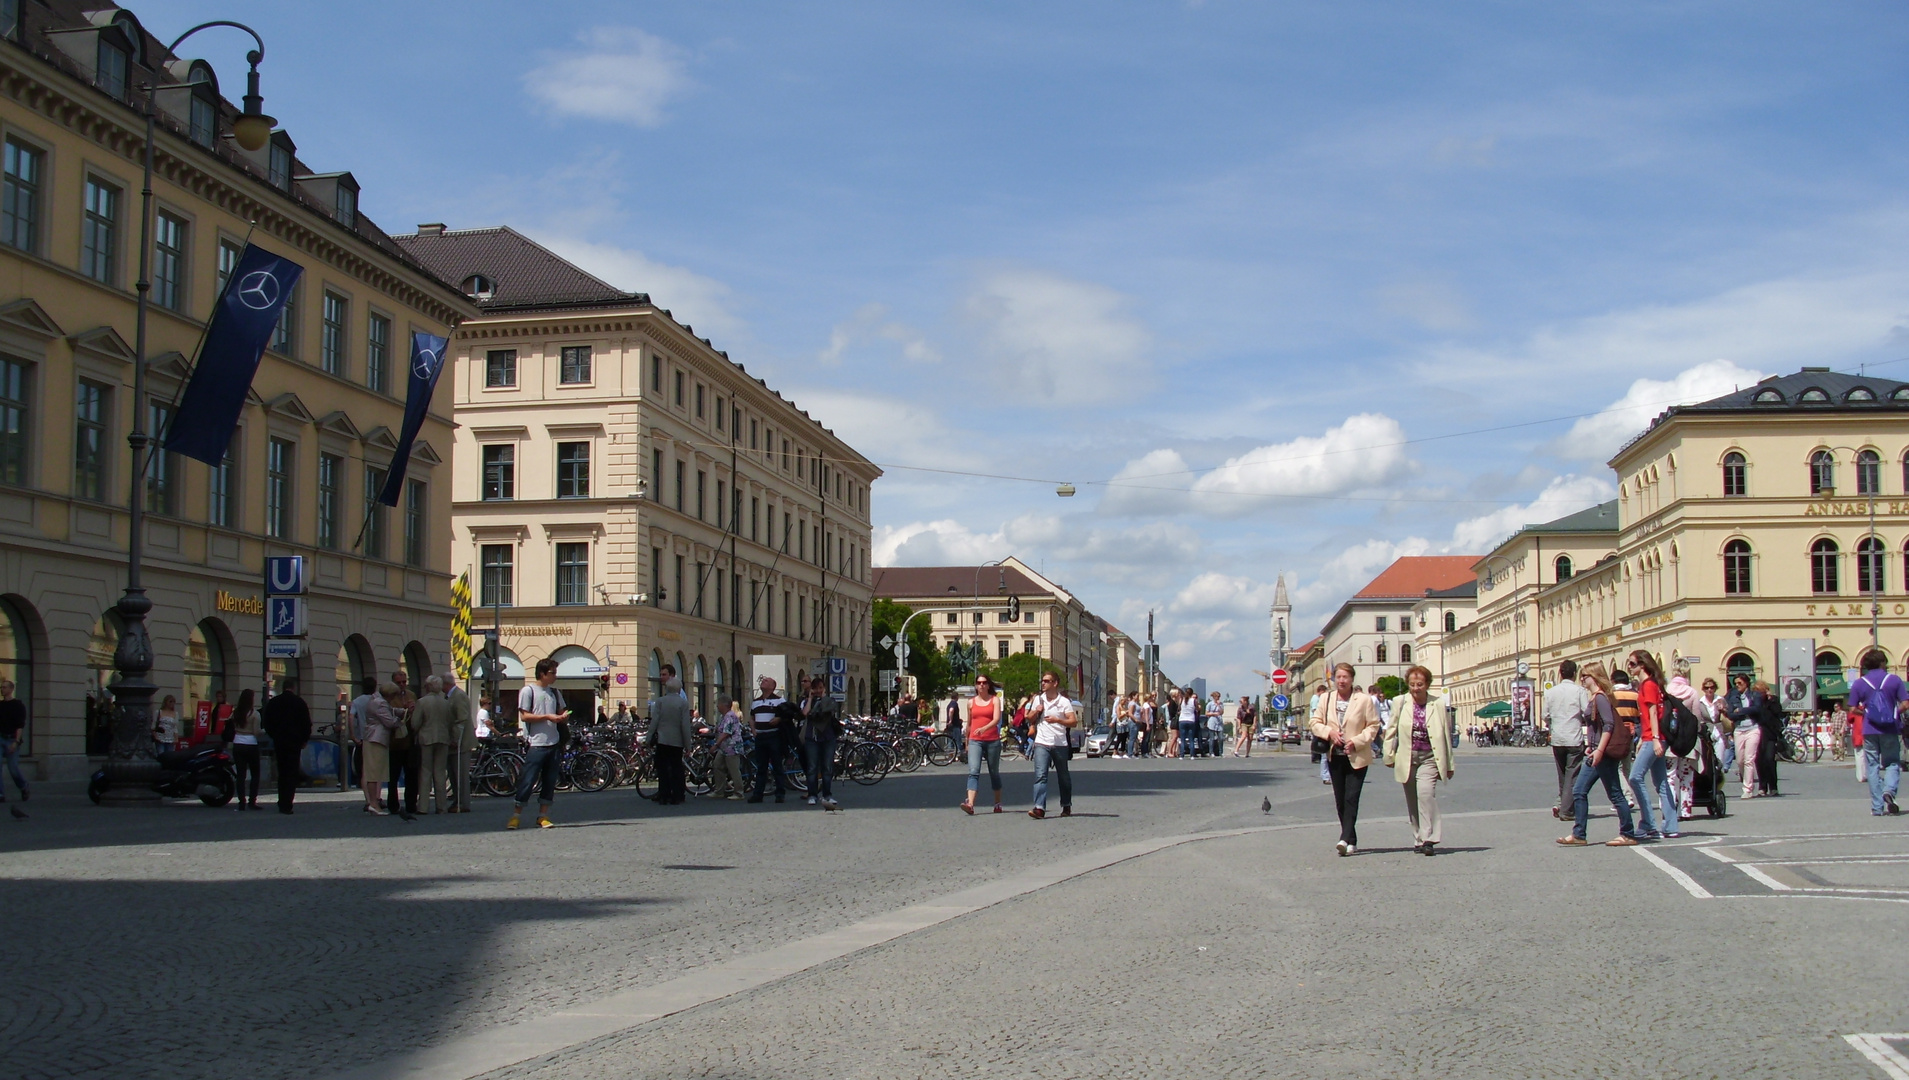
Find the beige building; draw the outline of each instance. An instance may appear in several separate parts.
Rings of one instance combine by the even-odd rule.
[[[483,315],[459,327],[450,348],[456,433],[453,563],[472,572],[475,629],[499,623],[509,690],[539,658],[559,660],[559,687],[577,709],[644,707],[658,692],[660,667],[674,664],[703,715],[747,685],[754,655],[785,656],[793,673],[827,657],[846,661],[841,693],[858,712],[869,702],[870,486],[882,473],[863,456],[643,295],[620,292],[508,228],[453,231],[429,224],[398,240],[405,250],[474,297]]]
[[[1417,623],[1419,606],[1431,590],[1448,589],[1471,581],[1473,556],[1401,556],[1351,598],[1344,602],[1322,631],[1316,658],[1301,650],[1301,661],[1319,667],[1319,675],[1311,682],[1329,681],[1332,668],[1339,663],[1351,663],[1360,686],[1370,686],[1386,675],[1402,678],[1407,668],[1425,661],[1418,653],[1420,632]]]
[[[1473,622],[1477,616],[1479,591],[1478,582],[1473,580],[1449,588],[1429,589],[1413,609],[1416,630],[1414,652],[1415,659],[1434,673],[1434,686],[1444,693],[1450,692],[1453,655],[1447,644]]]
[[[373,512],[366,548],[353,546],[388,465],[402,419],[409,332],[444,333],[477,308],[413,260],[357,208],[357,184],[348,173],[313,173],[281,130],[256,154],[224,138],[236,113],[208,64],[163,54],[164,45],[125,10],[52,1],[0,6],[0,139],[4,146],[4,211],[0,213],[0,671],[16,680],[31,717],[23,753],[41,778],[83,775],[111,739],[97,723],[120,626],[114,607],[125,586],[133,464],[126,440],[137,414],[149,432],[165,420],[225,279],[247,239],[304,267],[286,317],[263,359],[225,464],[216,469],[161,453],[147,472],[144,572],[159,700],[172,694],[188,717],[195,702],[262,683],[262,561],[267,554],[303,554],[314,562],[308,657],[273,664],[298,675],[318,711],[357,676],[408,666],[417,674],[448,667],[451,420],[446,407],[429,416],[418,440],[401,506]],[[134,399],[135,285],[139,255],[143,85],[158,79],[147,401]]]

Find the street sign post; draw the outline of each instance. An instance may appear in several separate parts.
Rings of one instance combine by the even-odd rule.
[[[303,556],[273,556],[266,559],[265,591],[267,595],[303,595],[309,591],[308,564]]]
[[[1271,700],[1272,707],[1276,710],[1283,712],[1289,709],[1291,703],[1289,698],[1283,694],[1275,694]]]

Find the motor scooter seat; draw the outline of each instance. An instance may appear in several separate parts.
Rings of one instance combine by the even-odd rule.
[[[182,770],[196,757],[212,748],[202,744],[167,751],[158,755],[158,763],[162,768],[170,770]]]

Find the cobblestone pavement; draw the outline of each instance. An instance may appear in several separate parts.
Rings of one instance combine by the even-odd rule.
[[[1733,803],[1730,819],[1694,822],[1682,842],[1636,851],[1555,848],[1548,804],[1550,757],[1539,751],[1465,753],[1448,799],[1447,855],[1412,856],[1397,786],[1373,773],[1360,856],[1333,856],[1330,799],[1301,754],[1221,762],[1080,761],[1074,819],[957,814],[963,773],[938,769],[837,792],[848,812],[727,803],[660,809],[621,792],[558,798],[559,830],[502,833],[503,803],[412,824],[364,816],[343,796],[304,800],[296,818],[175,806],[149,811],[95,810],[74,794],[36,793],[32,820],[0,829],[9,979],[0,1007],[9,1074],[25,1077],[312,1077],[383,1062],[404,1051],[538,1018],[1081,853],[1143,838],[1270,824],[1295,828],[1188,844],[1112,866],[680,1014],[494,1073],[498,1077],[1477,1075],[1881,1076],[1842,1035],[1909,1030],[1894,931],[1909,844],[1899,820],[1871,818],[1849,768],[1790,769],[1784,799]],[[1794,859],[1749,845],[1806,834],[1821,837]],[[1010,776],[1010,804],[1025,808],[1026,764]],[[1757,889],[1688,888],[1719,873]],[[1800,873],[1866,894],[1826,896]],[[1773,890],[1735,867],[1750,862],[1783,885]]]

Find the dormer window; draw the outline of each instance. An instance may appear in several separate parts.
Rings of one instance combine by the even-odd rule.
[[[190,98],[190,113],[189,136],[194,143],[208,148],[213,147],[217,132],[217,110],[213,102],[196,94]]]
[[[1802,392],[1798,399],[1799,403],[1810,404],[1820,404],[1829,403],[1831,399],[1827,393],[1820,388],[1812,387]]]
[[[4,37],[9,40],[17,40],[21,22],[20,14],[21,0],[0,0],[0,37]]]
[[[1869,387],[1859,386],[1846,393],[1845,402],[1873,402],[1877,400],[1875,393]]]
[[[357,211],[357,191],[340,182],[335,193],[335,219],[349,228],[355,228]]]
[[[495,295],[495,282],[482,274],[473,274],[463,281],[462,290],[467,296],[480,301],[488,301]]]
[[[128,82],[129,56],[127,52],[111,41],[102,33],[98,40],[95,83],[101,90],[116,99],[123,100],[127,97]]]
[[[1909,401],[1909,385],[1904,385],[1891,392],[1889,396],[1890,400],[1900,402]]]
[[[1754,402],[1758,404],[1782,404],[1784,400],[1783,393],[1773,388],[1766,388],[1755,395]]]
[[[290,148],[274,140],[269,149],[268,179],[273,186],[282,190],[290,190],[293,166],[293,153]]]

